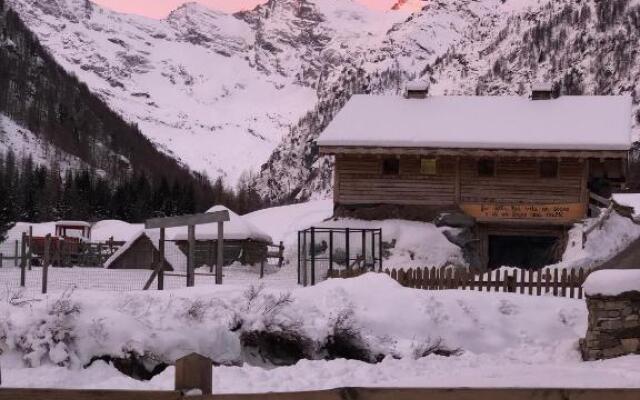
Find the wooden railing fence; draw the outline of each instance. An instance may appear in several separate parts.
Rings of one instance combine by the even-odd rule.
[[[583,295],[582,285],[589,273],[583,269],[544,269],[540,270],[502,269],[484,273],[476,273],[466,270],[451,268],[424,268],[394,269],[384,269],[385,273],[405,287],[430,290],[441,290],[454,289],[518,293],[539,296],[546,294],[581,299]],[[345,278],[357,276],[370,271],[361,269],[345,270],[331,272],[329,277],[338,278]]]

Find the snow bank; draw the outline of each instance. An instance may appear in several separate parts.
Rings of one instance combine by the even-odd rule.
[[[586,228],[597,222],[595,218],[586,220],[584,223],[575,225],[569,232],[569,241],[561,262],[550,267],[571,268],[589,268],[597,266],[609,260],[625,249],[634,241],[640,238],[640,225],[636,224],[631,220],[613,212],[608,220],[606,220],[601,229],[597,229],[590,233],[585,244],[585,249],[582,248],[582,234]]]
[[[399,220],[369,221],[350,219],[331,220],[333,213],[333,200],[320,200],[295,205],[271,208],[248,214],[244,217],[270,234],[276,242],[283,241],[285,246],[285,259],[292,263],[297,259],[297,231],[312,227],[369,228],[373,229],[382,228],[384,241],[390,243],[395,242],[395,246],[389,249],[391,258],[384,260],[385,265],[405,268],[417,266],[441,266],[451,264],[464,265],[461,249],[447,240],[443,232],[448,228],[438,228],[430,223]],[[358,242],[354,240],[352,244],[354,251],[357,251]]]
[[[601,270],[590,274],[583,285],[586,294],[590,296],[598,295],[613,296],[619,295],[628,292],[635,291],[640,292],[640,270]]]
[[[612,197],[613,201],[623,206],[629,207],[633,209],[633,217],[637,219],[640,215],[640,193],[621,193],[619,194],[613,194]]]
[[[357,334],[370,353],[402,358],[419,358],[428,347],[435,344],[450,349],[459,349],[475,354],[493,354],[516,351],[524,345],[544,351],[568,340],[572,347],[586,328],[586,310],[582,301],[548,297],[534,297],[509,294],[491,294],[467,291],[428,291],[403,288],[389,277],[379,274],[368,274],[360,278],[331,280],[310,288],[295,289],[288,295],[283,291],[231,286],[198,288],[161,292],[112,293],[83,291],[39,297],[31,301],[5,293],[0,308],[0,346],[3,350],[3,367],[10,358],[15,368],[51,364],[79,368],[98,356],[125,357],[134,354],[155,362],[168,362],[194,351],[226,364],[236,364],[248,360],[241,343],[242,334],[248,332],[292,332],[308,341],[313,349],[321,349],[340,324]],[[323,358],[322,353],[311,353],[313,357]]]

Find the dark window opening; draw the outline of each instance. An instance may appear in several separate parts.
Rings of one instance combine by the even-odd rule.
[[[385,175],[399,175],[400,169],[400,160],[397,158],[387,158],[383,160],[383,164],[382,173]]]
[[[540,169],[540,178],[558,178],[558,172],[559,166],[557,160],[544,160],[539,163]]]
[[[504,266],[528,269],[539,269],[548,265],[556,263],[560,261],[561,253],[561,244],[558,237],[550,236],[505,236],[497,235],[495,236],[489,236],[489,269],[496,269]]]
[[[495,160],[491,159],[482,159],[484,160],[479,160],[477,165],[478,167],[478,175],[481,177],[494,177],[495,175]]]

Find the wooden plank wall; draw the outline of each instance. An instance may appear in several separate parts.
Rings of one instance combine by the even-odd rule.
[[[539,170],[538,161],[534,159],[500,159],[496,162],[496,177],[479,177],[477,173],[476,161],[472,159],[461,159],[461,202],[466,203],[530,203],[543,204],[566,203],[580,203],[583,199],[582,177],[585,163],[574,159],[561,160],[559,164],[558,177],[544,179],[539,177]]]
[[[438,175],[434,176],[422,175],[420,171],[420,157],[402,157],[400,163],[400,176],[386,176],[382,174],[382,159],[372,156],[352,157],[336,157],[336,185],[334,195],[336,203],[347,204],[381,204],[446,206],[455,204],[456,163],[454,158],[443,158],[438,160]]]
[[[472,158],[457,159],[452,157],[438,157],[438,174],[434,176],[422,175],[420,171],[420,156],[404,156],[400,158],[400,176],[386,176],[382,174],[382,157],[367,155],[356,156],[348,155],[336,156],[334,197],[337,204],[377,204],[451,206],[461,203],[534,203],[538,204],[579,203],[585,201],[584,193],[586,189],[583,178],[587,163],[576,159],[564,159],[559,161],[559,174],[557,178],[540,179],[537,159],[498,159],[496,165],[496,177],[479,177],[477,171],[477,161]]]

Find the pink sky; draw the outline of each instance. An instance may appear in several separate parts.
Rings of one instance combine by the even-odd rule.
[[[122,12],[139,14],[155,18],[163,18],[172,10],[176,8],[181,4],[187,2],[187,0],[92,0],[96,3]],[[251,8],[260,3],[264,3],[267,0],[199,0],[197,1],[211,8],[228,12]],[[388,9],[394,2],[393,0],[356,0],[367,4],[373,8],[384,9]]]

